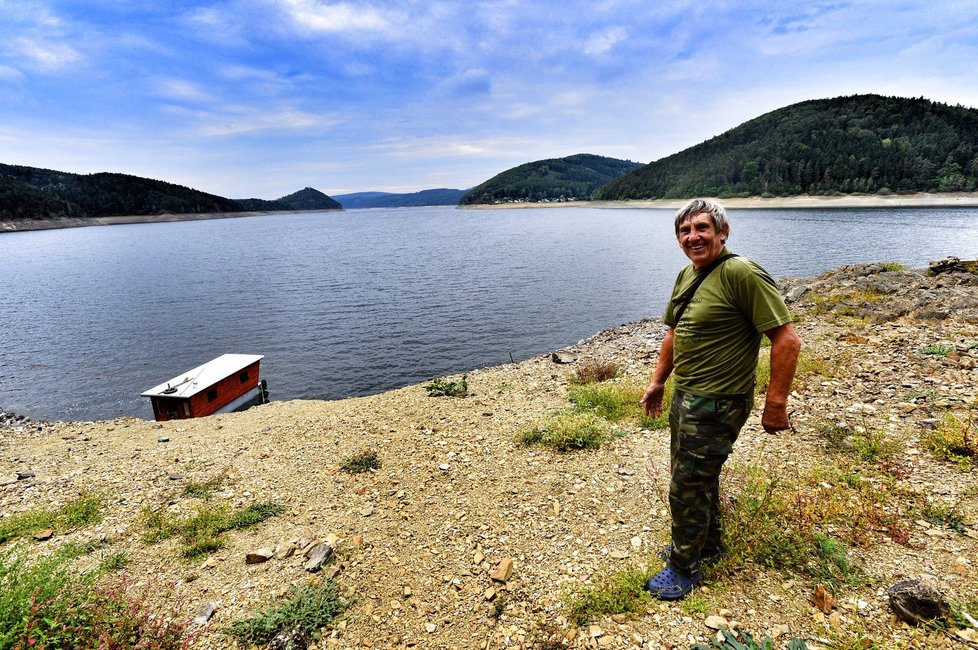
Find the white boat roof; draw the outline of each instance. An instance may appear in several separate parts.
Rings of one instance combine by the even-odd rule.
[[[179,375],[140,394],[145,397],[159,396],[163,397],[188,398],[206,389],[227,377],[262,359],[264,355],[230,354],[224,354],[208,362]]]

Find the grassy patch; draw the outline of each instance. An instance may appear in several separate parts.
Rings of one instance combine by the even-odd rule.
[[[570,379],[570,383],[576,385],[584,385],[601,382],[616,378],[620,375],[620,366],[615,362],[592,359],[588,359],[581,362]]]
[[[955,351],[954,347],[941,344],[932,344],[920,350],[921,353],[925,355],[941,356],[946,357]]]
[[[201,481],[189,481],[184,488],[183,495],[203,499],[209,499],[217,490],[221,488],[227,477],[226,469],[217,475]]]
[[[874,429],[859,425],[854,427],[836,422],[826,422],[817,427],[821,435],[827,439],[837,450],[852,452],[859,460],[867,462],[891,462],[902,449],[900,442]]]
[[[956,463],[964,471],[968,471],[973,467],[978,456],[978,435],[973,417],[973,409],[969,409],[967,417],[963,420],[953,413],[947,413],[942,423],[934,430],[923,433],[921,437],[921,444],[939,458]]]
[[[967,530],[964,521],[964,516],[957,504],[945,502],[937,502],[928,500],[924,506],[922,515],[925,520],[932,524],[946,527],[961,535],[966,534]]]
[[[162,509],[145,508],[142,515],[144,528],[143,541],[147,543],[153,543],[176,536],[180,537],[183,544],[182,555],[189,559],[194,559],[217,550],[223,547],[222,533],[232,530],[253,526],[284,511],[284,506],[269,502],[249,505],[245,508],[233,511],[228,504],[213,504],[208,502],[199,506],[190,516],[185,518],[175,517]]]
[[[605,420],[590,413],[561,412],[545,419],[529,430],[522,432],[518,437],[518,442],[524,445],[541,445],[561,452],[584,449],[596,448],[611,438],[610,427]]]
[[[887,262],[882,265],[882,272],[897,272],[906,270],[908,268],[906,266],[897,262]]]
[[[568,394],[568,398],[578,413],[593,413],[611,422],[631,421],[646,429],[660,429],[667,426],[672,393],[671,379],[666,386],[662,414],[655,418],[646,416],[639,402],[645,391],[645,387],[634,383],[609,382],[584,385],[573,388]]]
[[[633,614],[644,611],[645,607],[653,600],[644,587],[649,578],[656,573],[658,569],[644,569],[630,568],[600,577],[596,580],[597,586],[585,588],[566,597],[565,604],[573,621],[579,626],[584,626],[600,616],[619,614]]]
[[[720,574],[738,571],[751,562],[774,569],[800,572],[833,587],[863,584],[867,579],[860,569],[850,562],[847,548],[851,545],[864,547],[878,542],[883,533],[898,542],[907,538],[906,523],[899,516],[899,506],[905,503],[906,495],[899,494],[892,483],[884,483],[882,479],[866,480],[860,467],[849,467],[826,463],[819,470],[787,476],[769,468],[751,467],[735,469],[728,477],[733,497],[725,503],[724,532],[729,555],[715,569]]]
[[[436,378],[424,387],[430,397],[441,396],[463,397],[467,395],[468,388],[467,381],[467,376],[463,374],[463,377],[452,382],[442,378]]]
[[[349,606],[349,602],[340,595],[334,580],[327,580],[298,587],[292,585],[290,595],[286,601],[279,604],[270,606],[256,616],[232,622],[228,633],[243,644],[262,644],[270,642],[275,636],[281,632],[298,626],[304,633],[313,639],[319,639],[320,630],[327,627]]]
[[[105,499],[103,495],[87,492],[54,510],[38,508],[0,520],[0,544],[30,535],[42,530],[51,529],[61,532],[72,530],[102,521]]]
[[[193,640],[187,632],[190,621],[180,619],[175,612],[163,611],[148,604],[147,594],[120,578],[100,580],[98,570],[80,574],[72,564],[80,555],[80,547],[67,545],[54,553],[29,560],[16,548],[0,554],[0,648],[43,648],[54,650],[81,648],[100,648],[160,650],[186,650]]]
[[[339,468],[346,472],[356,474],[379,469],[381,465],[377,453],[373,451],[358,454],[346,460]]]

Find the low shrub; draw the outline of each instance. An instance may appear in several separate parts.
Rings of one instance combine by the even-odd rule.
[[[227,631],[242,644],[267,644],[280,632],[298,627],[301,632],[314,640],[318,640],[323,629],[328,627],[349,605],[349,601],[340,595],[335,580],[326,580],[301,586],[292,586],[290,596],[283,604],[270,606],[258,615],[233,622]]]
[[[570,617],[578,626],[584,626],[600,616],[620,614],[632,614],[644,611],[647,605],[652,602],[652,596],[644,589],[645,583],[659,570],[650,568],[643,569],[629,568],[624,570],[601,576],[596,579],[597,586],[585,588],[565,597],[565,605],[569,611]]]
[[[340,467],[340,469],[349,473],[357,474],[372,470],[379,469],[381,465],[377,453],[373,451],[358,454],[346,460]]]
[[[27,536],[48,528],[63,532],[79,528],[102,521],[105,498],[100,494],[85,492],[55,510],[38,508],[0,520],[0,544],[19,538]]]
[[[578,413],[592,413],[612,422],[626,420],[634,422],[644,429],[661,429],[668,425],[668,412],[671,404],[672,392],[671,380],[667,383],[663,404],[663,413],[657,417],[646,416],[639,402],[645,391],[645,386],[631,383],[610,382],[578,386],[568,393],[568,398]]]
[[[0,554],[0,650],[15,648],[43,648],[47,650],[73,650],[77,648],[98,648],[154,650],[186,650],[194,639],[188,632],[190,621],[179,618],[175,612],[162,610],[149,604],[148,594],[136,588],[124,577],[101,580],[99,570],[79,573],[72,564],[81,554],[81,546],[67,545],[53,553],[28,560],[19,548]]]
[[[467,381],[467,375],[463,375],[461,379],[451,381],[441,378],[436,378],[429,383],[425,388],[429,397],[440,396],[463,397],[467,395],[468,388]]]
[[[223,547],[222,533],[232,530],[253,526],[284,511],[284,506],[270,502],[254,504],[233,512],[228,504],[214,504],[206,501],[187,518],[174,517],[162,509],[144,508],[142,515],[144,529],[143,542],[153,543],[176,536],[180,536],[183,544],[182,554],[185,558],[193,559],[217,550]]]
[[[606,381],[620,376],[620,367],[617,363],[609,361],[602,361],[594,359],[588,359],[580,363],[570,381],[571,384],[578,385],[584,385]]]
[[[925,355],[941,356],[946,357],[956,351],[954,347],[941,344],[932,344],[920,350],[921,353]]]
[[[924,432],[921,436],[921,444],[939,458],[956,463],[964,472],[971,469],[978,458],[978,434],[975,430],[976,425],[973,419],[973,409],[970,409],[966,418],[962,419],[950,412],[946,413],[943,422],[935,429]]]
[[[906,270],[908,268],[906,266],[897,262],[887,262],[882,265],[882,272],[897,272]]]
[[[545,419],[529,430],[518,435],[518,443],[525,445],[541,445],[561,452],[584,449],[595,448],[610,439],[610,428],[607,422],[591,413],[560,412]]]

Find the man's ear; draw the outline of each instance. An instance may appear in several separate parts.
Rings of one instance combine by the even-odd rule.
[[[720,234],[720,239],[722,244],[725,244],[729,236],[729,225],[726,225]]]

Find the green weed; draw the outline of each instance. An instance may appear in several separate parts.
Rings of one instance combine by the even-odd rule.
[[[769,637],[765,637],[762,641],[758,642],[747,632],[736,627],[733,632],[727,628],[722,628],[723,641],[711,639],[709,645],[699,644],[694,644],[690,650],[777,650],[773,640]],[[803,639],[793,638],[788,643],[787,650],[808,650],[808,646]]]
[[[376,452],[372,451],[358,454],[346,460],[340,467],[340,469],[349,473],[357,474],[372,470],[379,469],[381,465]]]
[[[436,378],[429,383],[425,388],[429,396],[444,396],[463,397],[467,395],[468,388],[467,381],[467,376],[463,375],[461,379],[451,381],[441,378]]]
[[[258,615],[233,622],[228,633],[240,642],[247,645],[268,643],[281,631],[298,627],[308,636],[314,640],[318,640],[321,630],[329,626],[349,605],[349,601],[340,595],[335,580],[326,580],[318,583],[291,587],[291,594],[286,602],[268,607]]]
[[[973,417],[973,407],[968,412],[967,417],[963,420],[953,413],[947,412],[943,421],[935,430],[927,431],[921,435],[921,444],[939,458],[956,463],[964,472],[971,469],[978,458],[978,436],[975,431],[975,423]]]
[[[670,379],[666,386],[662,414],[655,418],[646,416],[639,402],[645,391],[645,387],[638,384],[611,382],[578,386],[568,393],[568,398],[578,413],[592,413],[611,422],[626,420],[634,422],[644,429],[661,429],[668,425],[668,412],[671,404],[672,384]]]
[[[210,553],[223,547],[222,534],[228,531],[253,526],[284,511],[284,506],[269,502],[250,505],[234,512],[228,504],[214,504],[206,502],[201,505],[187,518],[174,517],[162,509],[144,508],[142,515],[143,526],[145,531],[142,538],[145,543],[154,543],[176,536],[180,536],[183,546],[182,555],[190,560]]]
[[[887,262],[882,265],[882,272],[897,272],[906,270],[908,268],[904,265],[896,262]]]
[[[797,571],[832,586],[861,584],[865,579],[861,571],[849,561],[846,543],[865,545],[872,542],[871,532],[895,525],[879,500],[878,489],[866,486],[851,475],[837,469],[830,474],[812,474],[787,477],[766,468],[752,467],[738,470],[727,481],[734,484],[733,497],[724,503],[724,529],[727,557],[714,569],[720,574],[737,571],[750,562],[778,570]]]
[[[525,445],[541,445],[561,452],[584,449],[596,448],[610,439],[609,425],[606,421],[590,413],[561,412],[545,419],[529,430],[521,433],[518,437],[518,443]]]
[[[569,611],[571,619],[580,627],[601,616],[617,614],[631,614],[643,611],[651,600],[651,596],[644,588],[645,584],[658,569],[644,569],[630,568],[600,577],[596,580],[597,586],[585,588],[564,598],[565,604]]]
[[[105,499],[103,495],[85,492],[55,510],[38,508],[0,520],[0,544],[19,538],[31,535],[39,531],[50,528],[62,532],[77,529],[101,521]]]
[[[932,344],[920,350],[921,354],[928,355],[941,356],[946,357],[955,352],[955,348],[953,347],[940,344]]]

